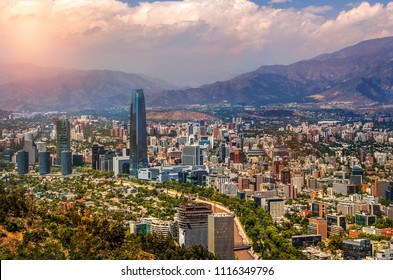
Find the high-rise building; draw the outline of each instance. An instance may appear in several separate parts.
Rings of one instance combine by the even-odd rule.
[[[389,186],[387,187],[386,194],[386,199],[390,201],[393,201],[393,182],[390,182]]]
[[[120,157],[114,157],[113,160],[113,166],[114,176],[116,177],[120,175],[121,176],[127,174],[127,175],[129,174],[130,166],[130,160],[129,156],[124,156]]]
[[[230,214],[218,213],[208,215],[208,250],[212,253],[217,257],[223,260],[234,260],[234,216]]]
[[[249,178],[238,178],[238,188],[241,192],[242,191],[245,189],[249,189],[250,187],[250,183],[251,179]]]
[[[116,157],[116,153],[113,151],[109,150],[104,154],[100,154],[98,163],[99,167],[98,169],[102,171],[113,171],[113,158]]]
[[[238,151],[234,151],[230,153],[230,161],[234,163],[243,163],[245,158],[245,155],[243,151],[242,151],[236,150]]]
[[[285,204],[283,199],[281,198],[269,198],[267,202],[268,202],[268,211],[273,218],[278,218],[284,216],[285,212],[284,204]]]
[[[29,162],[28,160],[29,154],[27,151],[23,150],[22,150],[17,153],[17,161],[18,173],[20,174],[24,174],[28,173],[29,169]]]
[[[317,202],[313,202],[311,208],[312,212],[312,216],[315,217],[324,217],[326,213],[326,209],[325,204]]]
[[[47,146],[46,142],[38,141],[40,142],[35,142],[38,152],[46,152],[47,150]]]
[[[391,220],[393,220],[393,205],[392,207],[391,205],[387,207],[387,217]]]
[[[309,224],[307,228],[308,234],[310,234],[321,235],[325,240],[327,237],[327,232],[328,234],[327,227],[327,221],[324,219],[319,217],[317,218],[310,218],[309,220]]]
[[[297,199],[297,187],[290,184],[288,184],[284,186],[284,194],[285,198],[290,199]]]
[[[227,144],[223,142],[222,142],[219,147],[219,158],[222,162],[226,162],[226,159],[229,158],[230,158],[231,151],[231,147]],[[241,161],[240,163],[242,163]]]
[[[46,152],[46,151],[44,152],[39,152],[39,171],[40,175],[42,175],[49,174],[50,172],[51,160],[50,156],[50,152]]]
[[[285,168],[281,170],[281,182],[284,184],[290,184],[291,180],[291,174],[289,168]]]
[[[355,223],[356,225],[365,226],[370,226],[374,224],[376,220],[376,216],[375,215],[371,215],[367,213],[359,213],[355,214]]]
[[[36,162],[37,160],[37,147],[33,140],[24,140],[24,145],[23,149],[28,152],[29,156],[28,162],[32,164]]]
[[[12,149],[8,148],[6,148],[3,152],[3,163],[10,163],[12,162],[12,158],[14,154],[14,151]]]
[[[184,146],[182,152],[182,164],[185,165],[201,165],[203,161],[203,159],[201,162],[201,156],[200,147],[198,146]]]
[[[130,140],[130,176],[137,177],[139,168],[148,167],[147,146],[146,116],[144,95],[142,89],[137,89],[132,91],[130,110],[130,134],[129,132]]]
[[[355,185],[358,186],[360,186],[361,185],[363,181],[362,178],[363,174],[363,170],[362,168],[358,166],[354,166],[352,172],[352,174],[350,176],[350,182]]]
[[[104,151],[104,147],[96,142],[92,144],[92,169],[96,170],[99,169],[99,163],[98,165],[99,159],[99,155],[106,152],[102,152]]]
[[[79,167],[84,166],[84,156],[81,154],[73,154],[72,157],[72,162],[74,167]]]
[[[181,205],[179,209],[179,244],[183,245],[187,248],[194,244],[203,246],[207,248],[208,244],[208,215],[212,213],[211,206],[207,204],[199,203],[189,203],[191,204]]]
[[[326,216],[327,222],[328,227],[331,227],[333,225],[339,226],[345,230],[347,229],[346,224],[346,217],[345,215],[329,214]]]
[[[62,151],[61,156],[61,172],[63,176],[68,175],[72,173],[72,152],[70,151]]]
[[[58,165],[60,165],[62,161],[61,160],[61,156],[63,151],[69,151],[71,150],[71,146],[70,125],[69,121],[66,119],[57,119],[56,122],[56,132],[57,152],[57,157],[56,161]]]
[[[299,192],[302,188],[304,184],[304,177],[302,175],[298,174],[297,174],[293,177],[291,177],[291,184],[295,186]]]

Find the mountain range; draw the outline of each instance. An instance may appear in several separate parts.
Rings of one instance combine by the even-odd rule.
[[[192,103],[198,103],[202,104],[215,103],[225,100],[230,103],[251,103],[260,104],[310,101],[315,102],[351,102],[355,105],[363,105],[373,103],[393,103],[393,36],[361,42],[355,45],[330,54],[324,54],[309,60],[300,61],[290,65],[263,66],[254,71],[240,75],[227,81],[217,82],[199,87],[182,90],[173,90],[165,91],[153,97],[152,103],[170,104],[172,99],[185,104]]]
[[[155,105],[168,106],[188,104],[207,104],[224,102],[250,104],[261,104],[295,102],[351,102],[355,105],[386,103],[393,103],[393,36],[361,42],[355,45],[330,54],[324,54],[312,59],[301,61],[288,65],[263,66],[254,71],[242,74],[230,80],[217,82],[196,88],[179,89],[174,85],[162,80],[149,77],[144,75],[105,70],[74,70],[59,68],[46,68],[25,64],[0,65],[0,109],[11,110],[55,110],[89,108],[104,108],[109,106],[128,105],[131,89],[136,88],[144,88],[147,106]]]
[[[11,65],[0,65],[0,109],[13,110],[49,110],[90,109],[105,108],[120,105],[129,105],[131,89],[142,88],[147,96],[161,92],[166,89],[172,89],[177,87],[165,81],[140,74],[131,74],[118,71],[100,70],[74,70],[58,68],[47,68],[26,64],[13,64]]]

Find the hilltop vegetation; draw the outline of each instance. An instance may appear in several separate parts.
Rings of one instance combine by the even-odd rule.
[[[151,234],[135,236],[129,233],[122,220],[111,220],[105,217],[97,217],[82,205],[73,205],[66,203],[52,203],[48,201],[35,201],[31,193],[23,188],[12,184],[9,188],[1,181],[0,191],[0,259],[32,259],[36,260],[45,259],[63,260],[68,259],[81,260],[120,259],[133,259],[137,260],[148,259],[214,259],[214,256],[201,246],[193,246],[188,249],[177,246],[171,238],[163,239]]]
[[[72,201],[61,199],[56,199],[50,196],[36,200],[31,189],[24,184],[29,181],[33,186],[35,181],[28,177],[11,178],[8,182],[0,182],[0,259],[81,259],[88,260],[111,259],[133,259],[137,260],[148,259],[214,259],[215,257],[204,247],[195,245],[188,249],[183,246],[179,246],[169,237],[165,239],[152,234],[136,236],[130,233],[125,223],[132,215],[114,215],[108,212],[86,207],[84,203],[79,203],[80,195],[91,188],[97,188],[87,182],[86,186],[78,185],[78,181],[66,180],[61,182],[62,187],[75,192],[76,196]],[[263,259],[306,259],[300,250],[294,249],[287,237],[297,233],[289,232],[277,228],[268,212],[259,207],[252,201],[245,201],[214,193],[212,188],[206,188],[188,184],[181,184],[171,181],[155,185],[155,189],[148,189],[144,186],[138,187],[138,194],[134,197],[129,197],[131,201],[137,202],[146,207],[146,211],[151,215],[173,219],[173,209],[190,194],[198,196],[203,199],[214,200],[227,207],[238,216],[253,246],[254,251]],[[180,193],[179,197],[170,197],[163,191],[166,189],[175,190]],[[36,189],[43,193],[56,186],[42,185]],[[159,201],[166,202],[168,207],[161,208]],[[116,193],[107,193],[107,197],[116,197]],[[153,204],[152,196],[159,198]],[[287,231],[294,230],[289,226]],[[103,182],[107,181],[104,176]]]

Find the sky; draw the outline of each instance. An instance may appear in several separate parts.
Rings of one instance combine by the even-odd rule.
[[[42,66],[84,69],[103,69],[118,70],[133,73],[140,73],[163,79],[181,86],[196,86],[233,77],[238,74],[254,70],[263,65],[288,64],[304,59],[309,59],[323,53],[333,52],[364,40],[389,36],[393,36],[393,2],[385,1],[366,1],[362,2],[313,0],[188,0],[166,1],[102,0],[0,0],[0,63],[30,63]]]

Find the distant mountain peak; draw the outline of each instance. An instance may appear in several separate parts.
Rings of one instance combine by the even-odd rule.
[[[202,103],[218,103],[224,99],[232,103],[250,103],[259,104],[312,101],[317,102],[350,102],[356,105],[379,102],[393,102],[392,86],[393,74],[392,60],[393,56],[393,36],[365,41],[330,54],[322,54],[312,59],[300,61],[289,65],[281,65],[263,66],[254,71],[242,74],[228,81],[218,82],[191,89],[165,91],[157,95],[152,96],[150,101],[154,104],[171,104],[173,99],[185,104]]]
[[[93,108],[105,108],[112,106],[123,105],[128,104],[131,91],[136,88],[143,88],[145,92],[146,96],[153,95],[164,90],[178,88],[174,85],[165,81],[145,75],[132,74],[119,71],[103,70],[76,70],[60,68],[48,68],[27,64],[14,64],[6,65],[2,64],[0,67],[0,108],[21,110],[22,109],[32,110],[75,109],[88,107]]]

